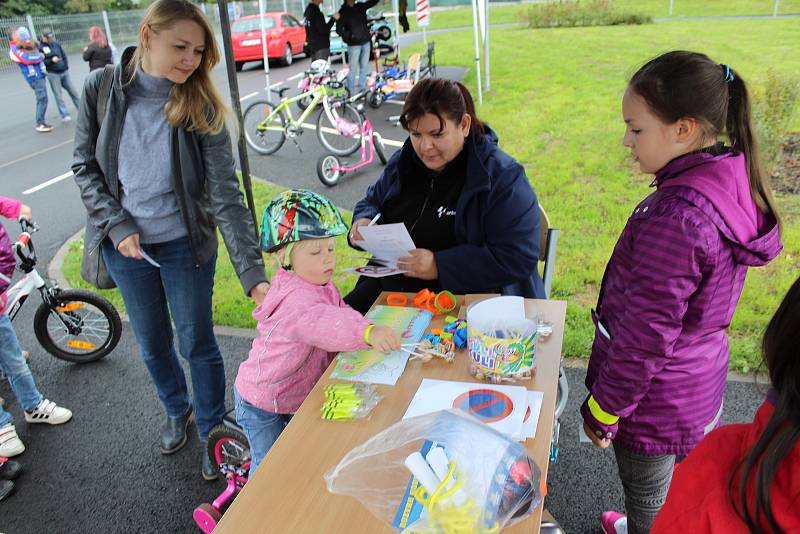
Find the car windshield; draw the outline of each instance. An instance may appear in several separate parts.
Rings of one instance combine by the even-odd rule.
[[[261,31],[261,25],[260,18],[254,18],[256,19],[240,20],[235,22],[232,26],[232,33],[244,33],[254,31]],[[271,29],[275,27],[275,20],[270,17],[264,17],[265,27],[267,29]]]

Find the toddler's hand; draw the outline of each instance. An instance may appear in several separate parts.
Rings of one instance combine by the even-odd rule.
[[[32,211],[30,207],[24,204],[23,203],[20,207],[19,215],[18,217],[19,219],[24,218],[28,219],[28,221],[32,221],[33,220]]]
[[[370,332],[368,338],[369,336],[368,344],[372,347],[383,352],[388,352],[400,349],[401,344],[400,339],[394,331],[388,327],[379,325],[375,325]]]
[[[599,448],[604,449],[608,448],[611,444],[611,440],[607,438],[600,438],[594,434],[588,424],[584,421],[583,428],[584,432],[588,438],[589,437],[593,444]]]

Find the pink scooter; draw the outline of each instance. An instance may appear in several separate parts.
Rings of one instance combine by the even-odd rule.
[[[371,122],[365,116],[361,126],[361,161],[351,166],[345,166],[336,155],[330,154],[324,155],[319,158],[317,165],[317,173],[321,182],[327,186],[331,187],[335,186],[344,175],[349,172],[353,172],[372,163],[375,153],[383,166],[387,163],[387,159],[385,155],[383,142],[380,134],[374,131]],[[367,146],[369,146],[369,154],[367,157]],[[356,135],[358,131],[354,131],[351,135]]]
[[[210,534],[222,518],[223,510],[246,484],[251,463],[249,444],[246,437],[230,412],[224,418],[224,423],[212,429],[208,437],[208,447],[207,452],[227,482],[226,488],[211,504],[203,503],[196,507],[193,513],[193,517],[198,527],[206,534]]]

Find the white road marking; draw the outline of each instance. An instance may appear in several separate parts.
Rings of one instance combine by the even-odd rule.
[[[385,100],[386,103],[391,104],[402,106],[406,103],[402,100]]]
[[[70,171],[63,174],[27,190],[23,191],[22,195],[28,195],[36,192],[52,185],[72,176],[74,172]]]
[[[258,95],[258,92],[252,92],[252,93],[240,98],[240,102],[242,102],[248,99]]]
[[[291,81],[299,78],[303,76],[304,74],[305,73],[301,72],[288,78],[287,81]]]
[[[12,161],[0,164],[0,169],[31,158],[67,144],[73,143],[73,139],[70,139],[49,147],[29,154]]]

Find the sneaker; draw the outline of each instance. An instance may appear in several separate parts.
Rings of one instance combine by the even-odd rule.
[[[612,511],[606,511],[601,514],[601,526],[604,534],[627,534],[627,517],[619,513]]]
[[[63,117],[62,116],[61,121],[63,123],[68,123],[72,121],[72,120],[71,116],[68,115]]]
[[[0,457],[0,480],[13,480],[17,478],[22,471],[22,467],[20,463],[14,460],[11,460],[7,458]]]
[[[65,408],[57,406],[55,403],[44,398],[35,410],[31,412],[25,411],[25,418],[28,423],[47,423],[53,425],[62,424],[68,422],[72,417],[72,412]]]
[[[13,493],[15,485],[10,481],[4,480],[0,482],[0,501],[2,501],[6,498]]]
[[[19,438],[16,432],[14,425],[10,423],[0,428],[0,456],[7,458],[19,455],[20,454],[25,451],[25,446]]]
[[[50,132],[54,130],[53,126],[44,123],[37,125],[36,128],[35,128],[37,132],[45,133]]]

